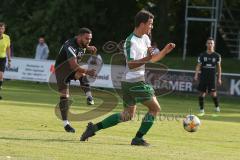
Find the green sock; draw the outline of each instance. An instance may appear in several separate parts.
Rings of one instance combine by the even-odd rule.
[[[149,113],[147,113],[143,119],[140,127],[136,135],[137,138],[142,138],[149,130],[153,124],[154,120],[154,116]]]
[[[111,115],[95,125],[96,131],[103,129],[104,129],[117,125],[120,121],[121,123],[121,120],[120,113],[116,113],[112,115]]]

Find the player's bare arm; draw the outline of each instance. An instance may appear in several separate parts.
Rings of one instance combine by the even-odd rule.
[[[217,81],[220,86],[222,83],[221,76],[222,74],[221,63],[219,63],[217,64],[218,72],[218,76]]]
[[[147,56],[143,58],[138,60],[134,60],[128,61],[128,65],[129,69],[132,69],[137,68],[149,62],[152,58],[152,53],[149,49],[148,51],[148,55]]]
[[[153,63],[154,63],[162,59],[163,58],[174,49],[176,45],[173,43],[169,43],[163,48],[165,49],[163,49],[157,54],[153,55],[150,61]]]
[[[200,71],[201,65],[199,62],[196,66],[194,80],[197,81],[198,80],[198,76]]]
[[[70,59],[69,60],[69,64],[71,68],[72,69],[76,71],[77,75],[81,75],[79,76],[83,75],[82,76],[86,74],[86,75],[95,76],[95,70],[94,69],[88,70],[81,67],[80,66],[77,62],[77,58],[72,58]]]
[[[165,57],[165,55],[169,53],[175,48],[175,44],[174,43],[171,43],[167,44],[158,54],[154,54],[153,56],[153,48],[151,47],[148,48],[148,52],[147,56],[141,59],[137,60],[133,60],[128,62],[128,67],[131,69],[133,69],[141,66],[149,62],[153,62],[152,63],[156,62],[160,60],[164,57]]]
[[[8,67],[12,66],[11,65],[11,56],[10,47],[9,45],[6,49],[7,56],[8,60]]]

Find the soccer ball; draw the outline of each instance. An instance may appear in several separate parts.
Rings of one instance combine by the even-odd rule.
[[[183,120],[183,126],[186,131],[191,132],[196,132],[201,123],[199,118],[197,116],[193,115],[187,115]]]

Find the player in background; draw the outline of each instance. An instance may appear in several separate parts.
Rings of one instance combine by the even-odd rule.
[[[206,93],[210,93],[212,97],[213,101],[215,105],[215,110],[216,112],[220,112],[219,101],[217,95],[216,84],[216,80],[219,85],[223,84],[222,83],[221,76],[222,72],[221,65],[221,57],[219,53],[215,52],[215,43],[213,39],[214,38],[209,37],[206,42],[206,46],[207,50],[199,55],[194,78],[195,81],[199,80],[199,84],[198,89],[200,93],[199,96],[199,103],[200,111],[199,116],[203,116],[205,114],[204,107],[204,99],[206,95]],[[216,77],[216,67],[217,69],[217,80]],[[200,72],[200,76],[199,78],[199,74]]]
[[[135,27],[133,32],[127,38],[124,45],[124,52],[126,59],[127,64],[124,76],[123,77],[121,85],[122,85],[122,91],[123,97],[124,109],[121,113],[117,113],[113,114],[101,121],[95,124],[90,122],[81,137],[79,141],[86,141],[90,137],[94,136],[96,132],[116,125],[121,122],[125,122],[130,120],[134,117],[136,109],[136,103],[139,102],[143,104],[148,108],[148,112],[143,119],[140,127],[135,136],[132,140],[131,145],[148,146],[149,144],[143,138],[147,133],[152,126],[155,118],[160,111],[160,106],[155,95],[154,96],[154,91],[151,85],[145,83],[145,64],[151,62],[151,63],[156,62],[160,60],[172,50],[176,45],[172,43],[167,44],[158,54],[153,54],[153,49],[150,45],[150,40],[148,36],[147,36],[151,31],[153,27],[153,21],[154,17],[149,11],[142,10],[136,14],[135,19]]]
[[[84,77],[87,75],[91,76],[95,76],[95,70],[93,69],[85,69],[79,65],[79,60],[80,62],[83,55],[84,54],[86,50],[87,51],[93,54],[95,54],[97,50],[95,46],[89,46],[90,43],[92,39],[92,32],[90,29],[86,28],[80,28],[80,29],[77,36],[73,38],[66,41],[62,46],[56,59],[55,66],[55,71],[58,89],[60,94],[60,99],[59,106],[63,122],[64,128],[66,132],[75,132],[75,129],[71,126],[69,120],[68,122],[69,100],[69,85],[71,80],[80,80],[80,84],[83,76]]]
[[[11,64],[11,60],[10,43],[10,37],[8,35],[4,34],[6,26],[3,22],[0,22],[0,90],[1,92],[3,81],[3,75],[5,70],[6,62],[7,60],[8,62],[8,66],[9,68]],[[0,94],[0,99],[1,101],[2,97]]]

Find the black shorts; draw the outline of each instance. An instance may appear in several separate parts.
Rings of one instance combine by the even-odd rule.
[[[198,87],[198,90],[201,92],[207,92],[208,90],[208,93],[213,92],[217,91],[216,90],[216,80],[210,80],[208,81],[202,80],[201,79]]]
[[[0,71],[3,72],[5,71],[6,63],[6,58],[0,58]]]
[[[69,85],[70,81],[75,79],[75,73],[77,73],[69,68],[69,67],[63,65],[61,66],[56,68],[55,71],[56,78],[57,82],[58,90],[60,91],[65,90],[69,88]]]

